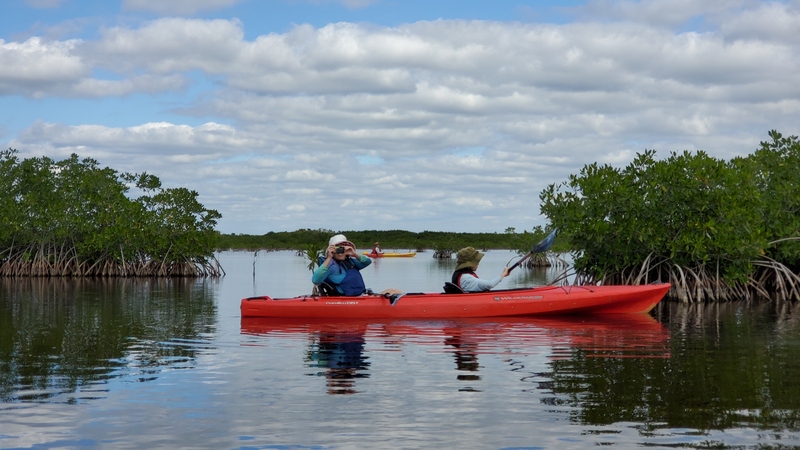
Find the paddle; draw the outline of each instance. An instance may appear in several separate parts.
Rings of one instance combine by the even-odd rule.
[[[551,233],[535,245],[533,247],[527,254],[515,263],[509,268],[509,273],[527,259],[535,253],[542,252],[546,251],[552,244],[555,238],[556,230],[553,230]]]
[[[394,306],[401,297],[405,295],[402,291],[395,289],[389,289],[384,290],[379,294],[390,301],[390,306]]]

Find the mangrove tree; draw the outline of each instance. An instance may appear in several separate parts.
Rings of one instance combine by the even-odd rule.
[[[213,254],[219,234],[213,229],[221,216],[217,211],[205,208],[197,199],[197,192],[182,188],[163,188],[159,179],[151,174],[120,173],[108,167],[101,168],[97,161],[72,154],[70,158],[60,161],[45,157],[20,159],[15,149],[0,151],[0,210],[4,211],[0,225],[0,277],[27,276],[191,276],[220,276],[223,272]],[[131,199],[131,188],[141,195]]]
[[[800,163],[800,143],[796,136],[784,137],[776,131],[770,131],[771,141],[763,142],[754,154],[725,161],[711,157],[703,151],[673,153],[664,160],[655,160],[655,151],[647,149],[622,170],[608,165],[590,164],[564,182],[550,185],[540,194],[542,212],[549,218],[573,252],[576,282],[582,284],[640,284],[660,281],[672,283],[671,295],[686,301],[720,300],[762,297],[777,299],[800,299],[800,277],[796,274],[800,263],[800,185],[796,181]]]

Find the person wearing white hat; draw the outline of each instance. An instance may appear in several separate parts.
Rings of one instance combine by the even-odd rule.
[[[316,285],[326,284],[335,290],[334,295],[356,296],[361,295],[366,291],[365,284],[361,275],[360,270],[370,265],[372,261],[368,256],[357,254],[355,245],[342,234],[338,234],[330,238],[329,245],[326,250],[325,257],[312,275],[312,282]]]
[[[508,276],[510,269],[505,267],[501,274],[493,279],[489,280],[480,279],[475,272],[484,254],[471,247],[465,247],[458,251],[457,256],[457,266],[453,274],[451,281],[465,292],[477,292],[488,291],[498,285],[502,279]]]

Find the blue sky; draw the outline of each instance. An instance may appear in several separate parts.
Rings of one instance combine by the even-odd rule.
[[[653,148],[663,157],[672,151],[699,150],[724,159],[753,152],[772,128],[786,134],[800,134],[799,5],[797,0],[771,2],[742,0],[543,1],[257,0],[10,0],[3,3],[0,28],[0,146],[16,148],[23,157],[48,156],[59,160],[75,153],[121,171],[155,173],[166,186],[182,186],[198,191],[202,203],[223,213],[219,231],[256,234],[302,228],[351,229],[387,229],[500,232],[511,226],[519,231],[547,223],[539,213],[538,195],[548,184],[561,182],[590,162],[625,165],[640,151]]]
[[[142,6],[148,2],[99,1],[73,0],[30,2],[22,0],[5,2],[4,9],[7,13],[0,20],[0,24],[9,36],[19,37],[38,33],[41,29],[61,26],[69,21],[103,23],[107,25],[134,20],[148,20],[172,14],[205,19],[222,18],[246,18],[250,31],[246,38],[251,39],[264,32],[286,32],[295,24],[307,23],[319,27],[335,22],[359,22],[390,26],[422,20],[453,19],[565,23],[571,17],[570,9],[585,2],[575,0],[553,1],[506,1],[490,2],[447,0],[438,1],[396,0],[352,2],[335,1],[265,0],[206,2],[179,1],[175,2],[160,2],[187,5],[174,7],[162,12],[156,1],[148,8]],[[92,29],[86,29],[80,37],[92,38]]]

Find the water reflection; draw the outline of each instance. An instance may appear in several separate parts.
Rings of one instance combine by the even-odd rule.
[[[327,381],[327,393],[332,394],[356,394],[355,379],[369,377],[368,371],[370,364],[364,352],[366,326],[357,323],[351,327],[345,325],[334,329],[322,329],[311,333],[308,353],[305,360],[313,366],[326,369],[317,375],[323,375]]]
[[[654,404],[653,412],[671,428],[694,427],[702,430],[751,428],[770,431],[776,439],[787,438],[786,432],[800,432],[800,352],[800,304],[785,302],[760,302],[740,301],[723,303],[680,305],[667,303],[656,311],[657,316],[672,329],[675,356],[650,378],[652,400],[661,400]],[[794,437],[794,446],[799,441]]]
[[[478,373],[480,368],[478,361],[478,346],[477,342],[471,341],[469,336],[464,337],[459,328],[444,331],[447,336],[444,340],[444,345],[453,347],[453,351],[456,367],[458,371],[457,379],[461,381],[477,381],[481,379]],[[459,390],[464,391],[480,391],[472,386],[467,386]]]
[[[479,362],[480,355],[501,355],[505,357],[510,370],[520,372],[522,383],[541,376],[541,367],[534,373],[525,373],[526,368],[514,359],[514,355],[546,354],[550,362],[585,360],[589,358],[622,359],[633,361],[650,358],[669,358],[669,331],[650,315],[615,315],[609,316],[447,320],[439,321],[350,321],[330,322],[313,320],[254,318],[241,318],[241,333],[256,336],[281,336],[294,335],[305,336],[309,343],[305,361],[312,367],[326,369],[316,374],[326,377],[329,394],[357,394],[356,379],[370,377],[372,368],[369,359],[369,347],[380,348],[401,348],[404,344],[429,346],[432,352],[452,355],[455,363],[456,379],[463,383],[458,390],[480,392],[478,386],[483,368]]]
[[[0,399],[4,402],[46,402],[81,403],[105,396],[108,391],[107,383],[111,378],[127,377],[136,381],[149,381],[155,379],[163,368],[190,368],[194,366],[197,353],[210,348],[209,342],[213,339],[216,310],[213,292],[206,284],[207,280],[142,280],[46,278],[11,279],[3,277],[0,282]]]

